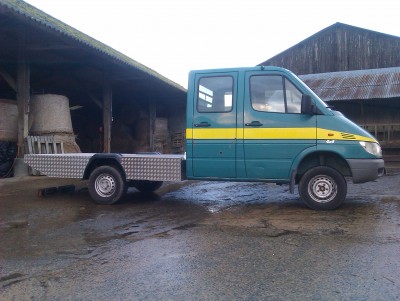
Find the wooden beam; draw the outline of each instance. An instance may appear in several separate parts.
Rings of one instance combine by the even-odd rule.
[[[93,94],[89,93],[89,96],[92,101],[101,109],[103,109],[103,105],[101,101],[95,96]]]
[[[112,115],[112,88],[110,83],[106,83],[103,88],[103,130],[104,128],[103,135],[104,135],[103,142],[103,152],[107,153],[111,152],[111,137]]]
[[[0,69],[0,76],[3,77],[3,78],[14,91],[17,92],[17,84],[15,80],[7,71]]]
[[[76,46],[63,44],[58,44],[54,43],[54,44],[43,46],[44,45],[39,45],[29,46],[29,51],[38,51],[43,52],[41,51],[46,51],[51,50],[49,51],[58,50],[67,50],[74,49],[72,50],[80,49]]]
[[[25,47],[25,31],[20,38],[19,45],[18,53],[17,74],[17,78],[16,89],[18,112],[18,157],[22,157],[25,153],[25,149],[24,145],[25,140],[28,135],[28,117],[29,111],[30,89],[30,66],[26,56]]]

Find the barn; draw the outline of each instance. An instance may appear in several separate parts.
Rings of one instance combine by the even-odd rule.
[[[338,110],[374,135],[382,145],[385,161],[390,162],[400,162],[400,37],[390,35],[341,23],[335,23],[277,55],[259,64],[266,66],[278,66],[286,68],[294,72],[322,99],[329,105]]]
[[[0,108],[2,112],[0,118],[0,141],[15,145],[18,158],[31,151],[46,151],[42,149],[30,149],[27,144],[28,137],[54,137],[62,142],[64,152],[152,152],[157,151],[167,153],[183,152],[182,139],[185,127],[186,89],[151,69],[79,31],[21,0],[0,0]]]

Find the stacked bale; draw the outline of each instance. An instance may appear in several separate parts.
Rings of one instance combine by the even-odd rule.
[[[55,140],[63,142],[65,153],[72,153],[81,152],[79,147],[76,143],[73,131],[69,105],[69,100],[66,96],[51,94],[44,94],[40,95],[36,95],[32,96],[30,101],[29,124],[29,132],[31,136],[42,136],[49,135],[54,136]]]

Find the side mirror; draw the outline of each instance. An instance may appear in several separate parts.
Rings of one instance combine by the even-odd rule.
[[[301,106],[301,113],[303,114],[314,115],[315,113],[315,107],[313,103],[310,95],[304,94],[302,95]]]

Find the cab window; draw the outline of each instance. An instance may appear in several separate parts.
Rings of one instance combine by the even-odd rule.
[[[213,112],[217,113],[226,112],[231,112],[233,105],[232,101],[233,93],[233,78],[230,76],[217,76],[215,77],[204,77],[200,78],[198,86],[197,105],[197,111],[202,113],[207,112]]]
[[[266,112],[287,113],[301,113],[301,103],[302,93],[288,80],[282,76],[272,75],[258,75],[250,77],[250,91],[251,103],[254,110]]]

